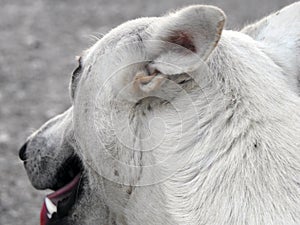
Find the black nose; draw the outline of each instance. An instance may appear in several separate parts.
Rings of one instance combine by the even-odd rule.
[[[24,161],[27,159],[26,152],[28,142],[26,142],[21,148],[19,151],[19,158]]]

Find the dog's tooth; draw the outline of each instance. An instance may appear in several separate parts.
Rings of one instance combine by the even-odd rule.
[[[47,216],[50,220],[52,218],[52,214],[48,213],[47,212]]]
[[[48,211],[49,214],[47,214],[49,218],[51,218],[53,213],[57,212],[57,207],[50,199],[46,197],[45,200],[46,207]],[[50,217],[49,215],[50,213]]]

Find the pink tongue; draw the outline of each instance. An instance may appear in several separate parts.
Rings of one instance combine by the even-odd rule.
[[[47,195],[45,199],[48,198],[50,200],[56,205],[57,205],[60,200],[62,200],[70,195],[74,189],[75,188],[77,188],[81,177],[81,174],[78,174],[72,181],[63,187],[56,191],[48,195]],[[44,201],[40,213],[40,225],[46,225],[49,220],[48,216],[46,215],[50,212],[48,212],[45,200]]]

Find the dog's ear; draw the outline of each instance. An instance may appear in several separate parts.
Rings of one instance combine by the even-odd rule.
[[[263,50],[269,57],[273,59],[277,66],[282,67],[287,76],[288,81],[294,89],[299,89],[300,73],[300,2],[298,2],[288,6],[277,12],[272,14],[253,24],[247,26],[240,31],[250,36],[258,42]]]
[[[151,44],[153,45],[148,47],[159,56],[159,60],[168,64],[172,64],[181,67],[183,66],[182,70],[192,70],[197,62],[206,60],[216,46],[221,36],[225,21],[225,15],[221,9],[211,6],[194,5],[182,9],[176,12],[161,18],[157,22],[152,24],[150,28],[153,40],[157,40],[157,44]],[[185,72],[189,71],[181,71]]]

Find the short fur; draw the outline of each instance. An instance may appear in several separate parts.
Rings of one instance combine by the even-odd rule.
[[[155,225],[159,224],[232,225],[300,225],[300,104],[299,89],[300,69],[299,65],[300,45],[300,3],[295,3],[253,25],[248,26],[239,32],[223,30],[225,15],[220,9],[210,6],[191,6],[162,17],[135,19],[115,28],[84,53],[81,61],[82,72],[72,86],[74,93],[73,105],[66,113],[53,119],[30,137],[27,149],[28,160],[26,168],[33,185],[38,188],[47,188],[57,170],[57,165],[73,154],[78,154],[84,163],[86,180],[84,196],[76,203],[69,217],[73,224],[140,224]],[[42,161],[47,158],[46,171],[41,169]]]

